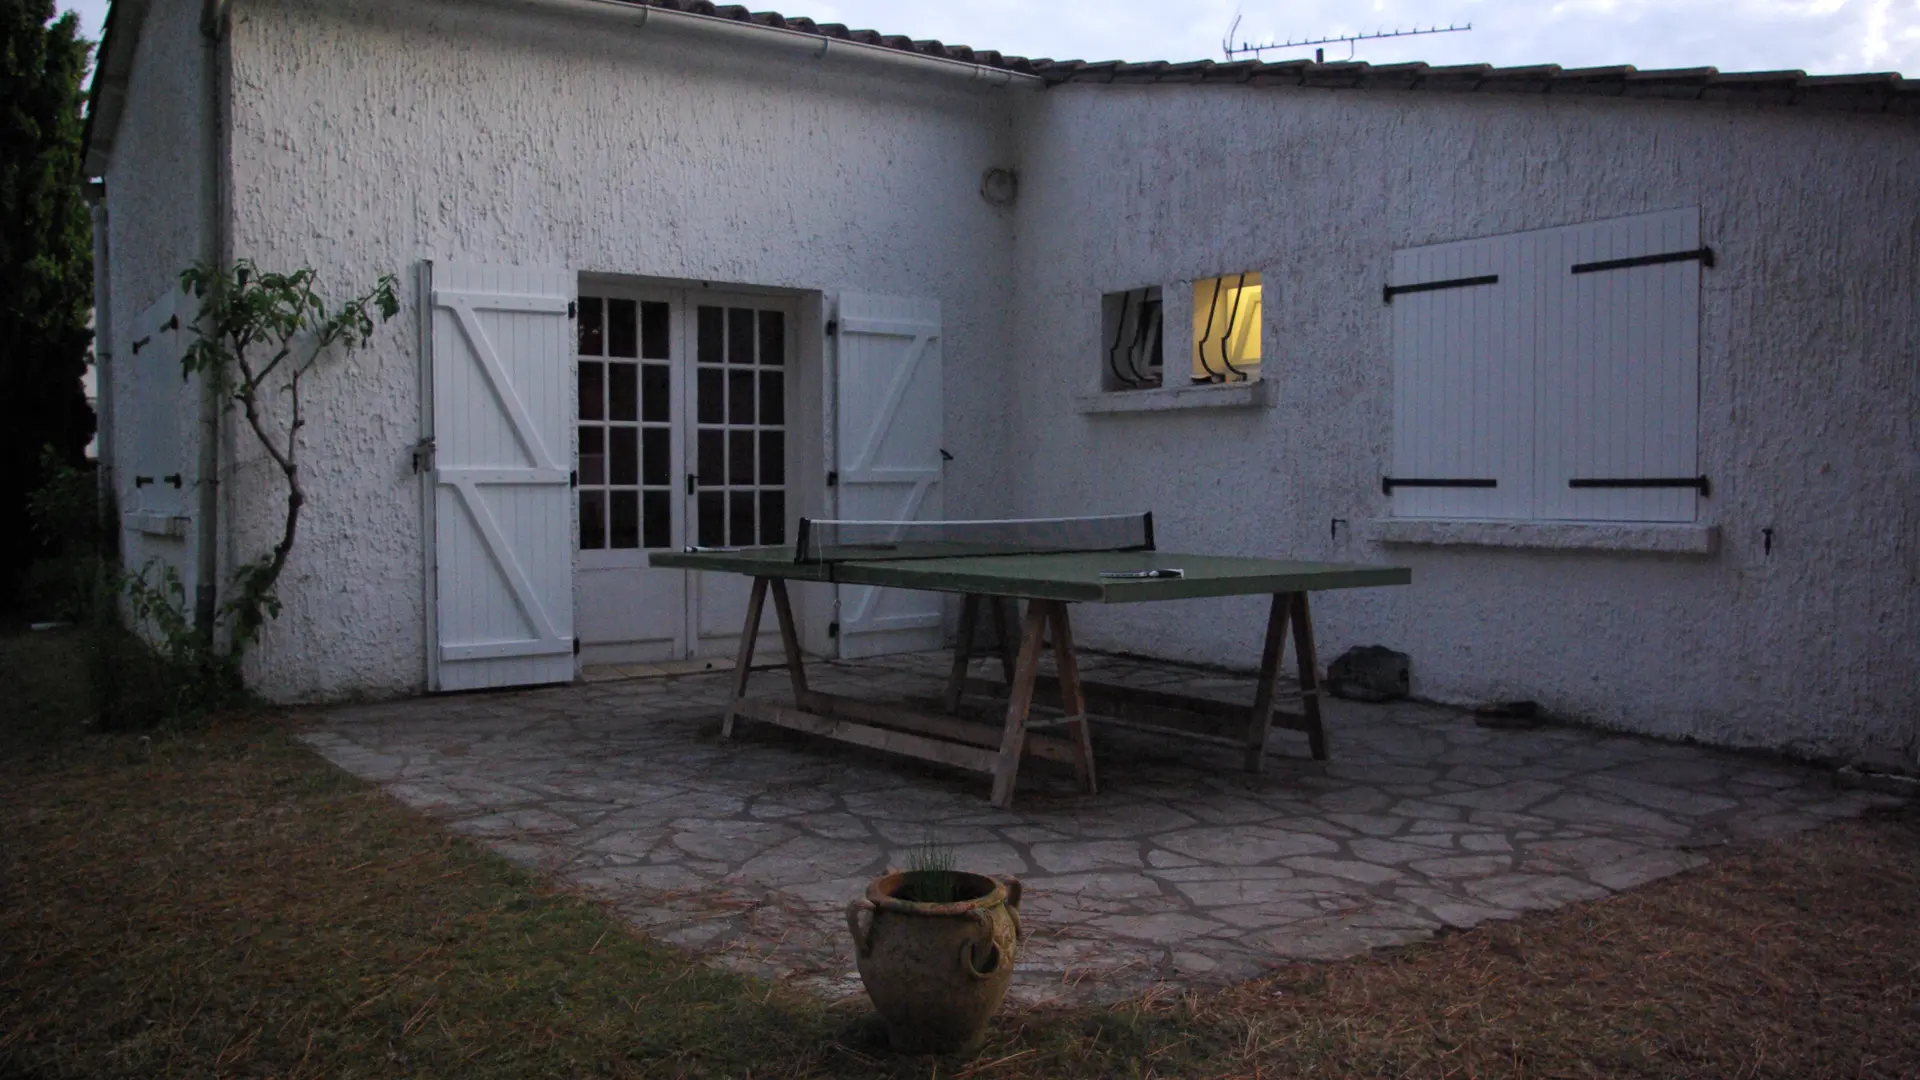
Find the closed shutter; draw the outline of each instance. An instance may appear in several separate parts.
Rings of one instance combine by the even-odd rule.
[[[836,518],[867,520],[931,520],[943,517],[942,469],[943,413],[940,310],[937,301],[845,294],[839,298],[836,385],[836,456],[839,464]],[[840,610],[839,655],[850,658],[941,647],[943,641],[943,605],[939,594],[845,585],[837,587]]]
[[[138,515],[138,527],[142,532],[167,534],[169,520],[188,516],[191,499],[193,453],[198,440],[190,436],[198,408],[198,388],[183,377],[181,361],[192,334],[186,324],[197,311],[197,302],[176,286],[135,320],[133,338],[136,349],[126,366],[135,428],[129,441],[132,453],[123,457],[118,471],[122,512]]]
[[[434,631],[429,684],[438,691],[570,681],[573,676],[571,437],[574,410],[573,274],[556,270],[435,264],[429,268],[430,354],[431,515]]]
[[[1699,473],[1697,447],[1700,260],[1693,258],[1601,269],[1593,265],[1700,249],[1698,209],[1681,209],[1550,231],[1541,241],[1555,271],[1545,300],[1552,330],[1539,338],[1536,470],[1540,481],[1534,515],[1542,519],[1622,521],[1694,521],[1699,494],[1691,488],[1668,486],[1583,486],[1685,481]]]
[[[1533,399],[1531,348],[1533,269],[1530,251],[1509,237],[1474,240],[1396,252],[1390,279],[1390,296],[1394,341],[1394,430],[1389,492],[1395,517],[1522,520],[1531,512]]]

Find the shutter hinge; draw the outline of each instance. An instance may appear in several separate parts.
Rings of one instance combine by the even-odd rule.
[[[581,641],[578,637],[574,637],[572,644],[572,649],[573,655],[578,656],[581,652]]]
[[[837,471],[828,471],[826,478],[826,486],[830,488],[837,487],[838,481],[838,475]]]
[[[567,314],[570,319],[577,319],[577,302],[570,300],[568,304]]]
[[[569,482],[570,488],[578,488],[578,470],[574,470],[570,471]]]
[[[828,623],[827,632],[828,638],[838,638],[840,631],[840,623],[836,621]]]
[[[831,338],[837,335],[839,324],[837,319],[829,319],[825,325],[825,334]]]
[[[416,442],[411,451],[411,467],[414,474],[419,475],[432,471],[434,464],[435,441],[433,436],[427,436]]]

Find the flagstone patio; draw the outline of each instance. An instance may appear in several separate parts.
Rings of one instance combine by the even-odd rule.
[[[1162,981],[1213,981],[1254,975],[1279,958],[1332,958],[1611,893],[1698,865],[1716,844],[1780,835],[1851,815],[1890,797],[1837,787],[1822,771],[1690,747],[1561,727],[1491,731],[1457,710],[1424,705],[1327,702],[1332,761],[1308,760],[1303,736],[1280,732],[1263,778],[1241,772],[1238,751],[1099,725],[1094,734],[1103,790],[1082,796],[1068,773],[1029,763],[1011,812],[988,806],[986,778],[745,722],[731,743],[717,737],[730,674],[714,672],[338,708],[320,714],[301,736],[332,761],[508,856],[601,898],[658,938],[709,954],[717,964],[798,983],[830,997],[860,993],[842,913],[867,880],[928,839],[953,847],[963,868],[1022,878],[1025,943],[1013,995],[1024,1002],[1113,999]],[[948,668],[946,653],[808,666],[816,688],[865,697],[935,698]],[[1088,654],[1082,665],[1103,680],[1249,701],[1251,679]],[[762,691],[785,680],[770,671],[753,677]]]

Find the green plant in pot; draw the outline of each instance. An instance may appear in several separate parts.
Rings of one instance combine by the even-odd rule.
[[[913,848],[905,871],[892,871],[870,882],[864,895],[852,901],[846,910],[859,972],[894,1050],[911,1053],[972,1053],[982,1045],[988,1021],[1001,1004],[1010,983],[1020,937],[1018,909],[1022,892],[1019,880],[957,871],[951,849],[930,842]]]

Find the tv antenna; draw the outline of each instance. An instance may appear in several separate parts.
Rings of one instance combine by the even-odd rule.
[[[1242,18],[1241,12],[1237,12],[1222,42],[1223,51],[1227,60],[1231,61],[1249,56],[1260,58],[1265,51],[1310,47],[1315,47],[1315,62],[1324,62],[1324,45],[1342,43],[1349,44],[1349,54],[1346,60],[1353,60],[1356,43],[1363,41],[1469,31],[1473,29],[1471,22],[1462,26],[1450,24],[1444,28],[1435,24],[1422,29],[1416,24],[1412,29],[1377,30],[1373,32],[1274,42],[1270,38],[1266,43],[1258,44],[1243,40],[1238,46],[1233,42]]]

